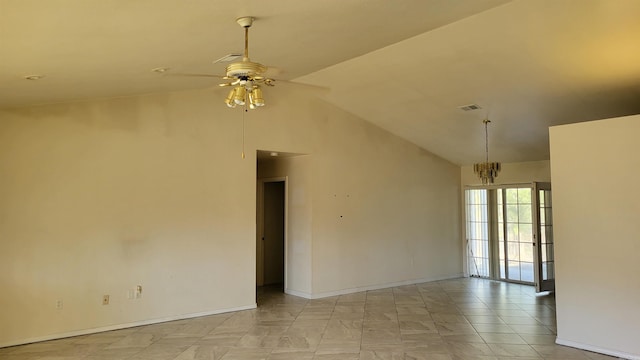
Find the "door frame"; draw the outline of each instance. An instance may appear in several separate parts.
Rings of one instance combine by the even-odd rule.
[[[490,255],[489,260],[489,268],[490,274],[489,279],[506,282],[531,286],[536,283],[508,279],[508,269],[505,269],[505,279],[500,276],[500,265],[499,252],[500,242],[498,239],[500,231],[504,232],[505,228],[500,229],[498,222],[498,213],[504,209],[498,207],[496,199],[498,191],[508,188],[529,188],[533,192],[533,187],[532,183],[505,183],[503,184],[464,185],[464,190],[487,190],[488,221],[489,237],[489,251]],[[463,196],[464,203],[463,207],[465,214],[464,219],[466,232],[466,212],[467,210],[465,197]],[[534,252],[534,272],[535,270],[535,254]],[[468,254],[466,254],[466,261],[468,264]],[[465,241],[469,235],[465,233]],[[506,226],[506,222],[502,226]]]
[[[288,176],[276,177],[257,179],[257,189],[256,233],[256,285],[260,286],[264,285],[264,244],[263,240],[265,231],[264,226],[264,193],[265,183],[280,182],[284,182],[284,227],[283,231],[284,237],[284,255],[283,253],[284,261],[284,290],[287,291],[288,277]]]
[[[535,222],[537,225],[534,230],[534,238],[535,266],[534,271],[536,291],[538,293],[555,291],[555,275],[550,279],[544,279],[543,275],[542,248],[542,228],[540,222],[540,201],[539,190],[552,191],[551,182],[533,182],[534,204],[533,215],[535,218]],[[555,245],[552,232],[551,236],[552,252],[553,254],[555,251]],[[551,214],[553,211],[552,206],[551,208]],[[551,219],[545,220],[550,221]]]
[[[502,281],[532,286],[536,285],[535,280],[536,282],[535,272],[537,260],[537,254],[535,250],[535,230],[537,218],[536,218],[534,213],[536,209],[535,192],[533,183],[521,183],[523,184],[512,185],[501,188],[497,191],[503,191],[503,198],[502,208],[498,210],[503,212],[503,228],[500,230],[504,233],[504,238],[505,270],[505,278],[498,278]],[[509,271],[508,242],[510,242],[507,238],[508,223],[507,218],[507,206],[509,205],[506,201],[506,192],[503,190],[509,190],[510,189],[528,189],[530,192],[531,202],[530,206],[531,216],[531,242],[526,242],[519,239],[517,241],[519,249],[522,244],[528,244],[532,249],[532,269],[533,281],[528,281],[522,280],[522,274],[520,271],[520,280],[509,278]],[[526,224],[518,221],[518,224]],[[518,260],[518,264],[524,261]]]
[[[531,190],[532,208],[532,227],[534,264],[534,279],[533,283],[508,279],[508,274],[505,268],[505,278],[500,278],[499,263],[499,257],[496,248],[492,247],[492,240],[499,246],[498,237],[496,231],[496,227],[491,224],[497,218],[497,214],[492,214],[490,209],[488,216],[490,263],[490,274],[489,278],[496,280],[527,285],[533,285],[537,292],[544,291],[554,291],[555,280],[549,280],[543,283],[541,275],[541,264],[542,258],[540,252],[540,228],[538,211],[539,207],[538,190],[551,190],[551,183],[547,182],[533,182],[526,183],[475,185],[465,185],[463,191],[463,207],[465,214],[464,218],[465,238],[467,242],[466,226],[467,218],[466,190],[487,190],[488,204],[488,208],[492,198],[491,191],[500,191],[506,188],[528,188]],[[468,267],[468,252],[465,252],[465,259]],[[496,207],[497,211],[502,211]]]

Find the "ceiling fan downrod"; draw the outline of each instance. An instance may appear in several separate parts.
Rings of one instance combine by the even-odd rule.
[[[252,25],[254,18],[252,17],[241,17],[236,20],[236,22],[245,29],[245,34],[244,49],[243,60],[245,61],[249,61],[248,43],[248,39],[249,29]]]

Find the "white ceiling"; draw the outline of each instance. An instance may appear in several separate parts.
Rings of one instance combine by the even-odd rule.
[[[157,67],[170,67],[172,72],[223,74],[225,65],[211,63],[225,54],[242,52],[243,32],[234,19],[248,15],[258,18],[250,32],[251,59],[275,67],[274,77],[330,87],[326,100],[457,164],[467,165],[484,159],[483,117],[490,116],[490,153],[492,160],[507,162],[549,159],[547,126],[640,113],[640,0],[328,0],[316,1],[284,0],[0,0],[0,108],[207,87],[215,86],[213,79],[162,77],[149,71]],[[484,109],[465,113],[457,106],[477,103]],[[37,74],[46,76],[39,81],[25,81],[24,76]]]

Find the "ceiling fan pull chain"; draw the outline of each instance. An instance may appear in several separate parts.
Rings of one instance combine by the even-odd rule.
[[[244,159],[245,159],[245,114],[248,111],[247,106],[245,101],[245,107],[242,112],[242,147],[241,158]]]

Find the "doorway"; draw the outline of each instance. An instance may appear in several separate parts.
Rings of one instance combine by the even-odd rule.
[[[271,179],[259,179],[258,184],[258,231],[256,253],[256,286],[266,286],[283,291],[285,287],[285,272],[286,210],[286,178],[273,178]]]
[[[551,188],[549,183],[536,183],[529,184],[504,185],[481,188],[465,188],[465,202],[468,269],[470,276],[482,277],[536,286],[536,292],[554,291],[553,236],[551,218]]]

